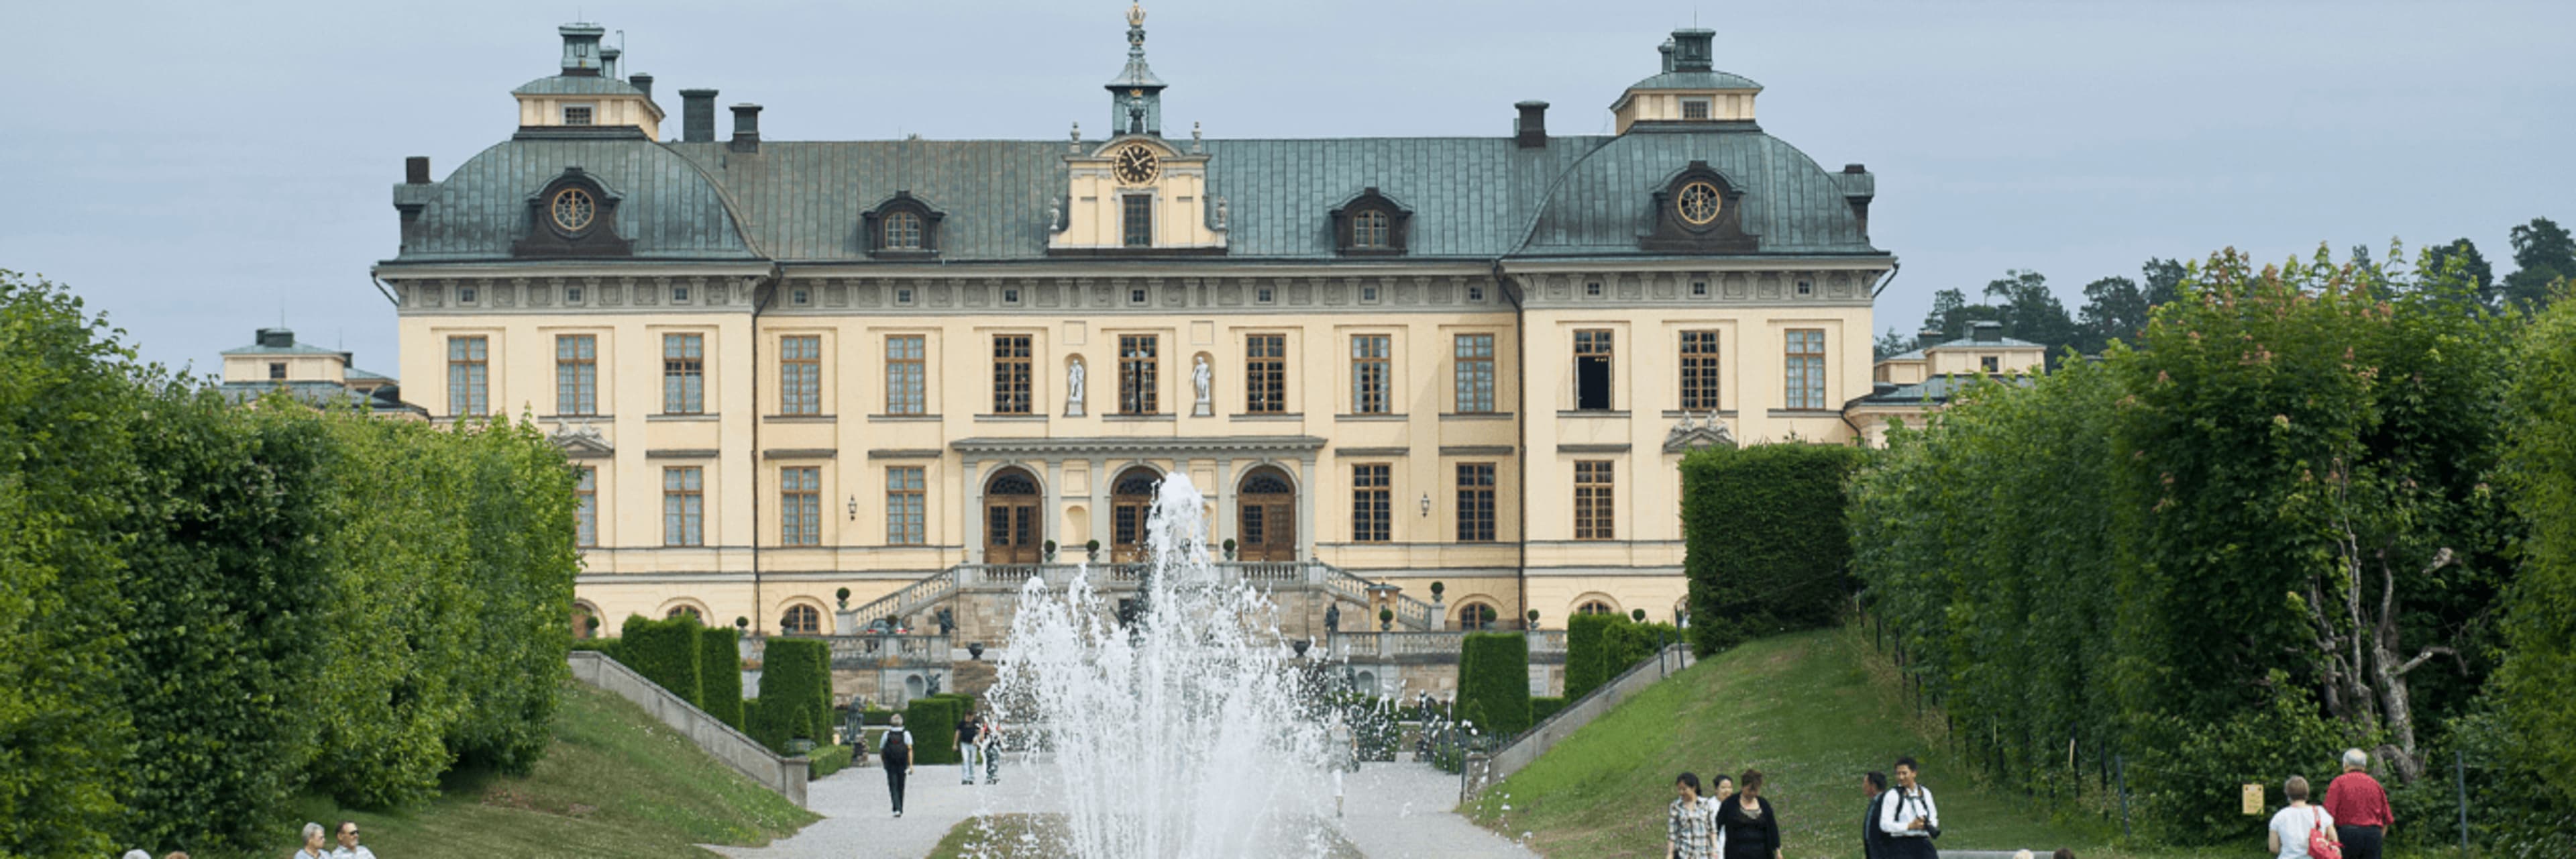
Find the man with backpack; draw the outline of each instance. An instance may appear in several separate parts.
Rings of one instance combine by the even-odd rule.
[[[1882,803],[1887,795],[1887,778],[1885,773],[1871,771],[1864,774],[1864,793],[1867,800],[1862,833],[1863,854],[1865,859],[1890,859],[1888,837],[1881,829],[1879,823],[1883,812]]]
[[[912,753],[913,739],[904,726],[903,714],[897,713],[890,718],[889,728],[880,738],[880,759],[886,774],[894,818],[902,817],[906,781],[913,768]]]

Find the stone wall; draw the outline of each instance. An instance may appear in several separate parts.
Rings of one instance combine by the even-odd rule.
[[[659,721],[679,732],[711,755],[801,807],[805,806],[809,771],[806,758],[781,758],[759,743],[605,655],[591,650],[570,652],[567,661],[576,680],[618,695],[640,706]]]

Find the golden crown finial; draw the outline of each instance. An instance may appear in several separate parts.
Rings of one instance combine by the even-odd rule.
[[[1141,3],[1131,3],[1131,8],[1127,16],[1127,20],[1131,27],[1141,27],[1146,17],[1146,13],[1141,9]]]

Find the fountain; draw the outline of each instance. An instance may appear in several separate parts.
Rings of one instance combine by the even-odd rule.
[[[1314,716],[1307,682],[1284,638],[1268,624],[1274,608],[1264,593],[1222,574],[1206,557],[1204,499],[1184,474],[1174,473],[1162,481],[1148,521],[1150,557],[1134,622],[1121,626],[1112,605],[1094,591],[1088,564],[1060,591],[1034,577],[1024,588],[992,699],[1005,720],[1037,732],[1061,773],[1062,853],[1087,859],[1235,856],[1311,857],[1333,855],[1336,839],[1320,821],[1330,813],[1333,792],[1325,772],[1328,720]]]

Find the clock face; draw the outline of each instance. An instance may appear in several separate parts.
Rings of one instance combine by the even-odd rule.
[[[1113,158],[1114,175],[1124,185],[1141,185],[1153,181],[1159,173],[1159,162],[1153,150],[1141,144],[1131,144],[1120,149]]]

